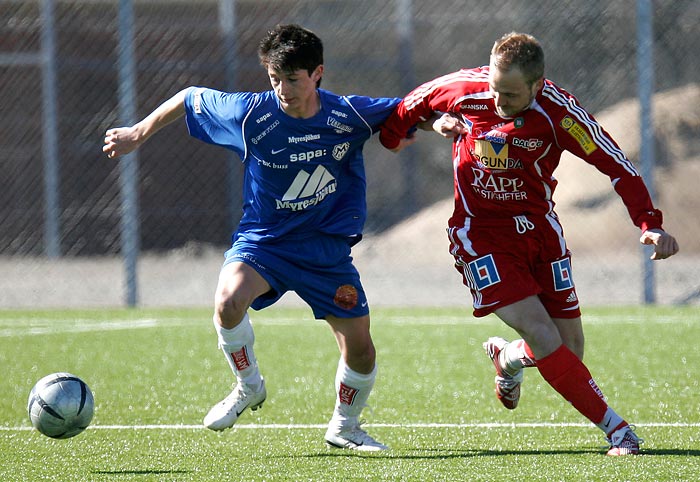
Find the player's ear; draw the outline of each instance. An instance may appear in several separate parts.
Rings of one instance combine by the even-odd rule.
[[[537,93],[538,92],[542,89],[544,82],[544,78],[540,77],[533,85],[533,93]]]
[[[312,73],[311,77],[314,82],[318,83],[321,79],[323,75],[324,67],[322,63],[321,65],[316,66],[316,68]]]

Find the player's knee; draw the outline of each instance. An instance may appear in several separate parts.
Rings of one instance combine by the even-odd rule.
[[[215,309],[214,320],[220,325],[225,328],[230,329],[236,326],[241,320],[249,307],[249,302],[239,295],[234,291],[227,291],[223,290],[218,292],[215,298]]]

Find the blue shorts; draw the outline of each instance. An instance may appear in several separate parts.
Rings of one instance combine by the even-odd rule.
[[[361,283],[359,273],[352,263],[350,238],[326,235],[318,235],[305,239],[260,243],[238,238],[226,253],[224,265],[233,262],[243,262],[254,268],[271,286],[271,291],[255,299],[251,306],[255,310],[260,310],[275,303],[288,291],[293,291],[310,306],[316,319],[324,319],[329,315],[341,318],[353,318],[367,315],[369,311],[367,299]]]

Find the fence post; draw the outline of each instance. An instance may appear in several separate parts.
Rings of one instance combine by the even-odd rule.
[[[413,0],[397,0],[397,32],[399,40],[399,49],[397,57],[398,64],[397,68],[400,73],[401,96],[405,96],[410,91],[416,87],[415,72],[413,59],[414,55],[414,41],[415,37],[413,17]],[[415,195],[419,192],[416,179],[418,170],[415,149],[404,149],[399,154],[403,185],[403,193],[401,199],[402,208],[401,213],[402,217],[411,215],[416,213],[419,205]]]
[[[59,170],[56,76],[56,56],[53,0],[43,0],[41,6],[42,27],[41,32],[42,102],[42,138],[44,194],[44,252],[48,258],[57,258],[61,255],[60,242],[60,211],[59,188],[60,181]]]
[[[238,91],[237,79],[238,65],[238,57],[236,37],[236,0],[219,0],[218,6],[219,22],[223,46],[223,59],[225,66],[227,91]],[[231,232],[235,230],[237,220],[241,212],[241,163],[237,154],[230,152],[227,156],[227,196],[231,227]]]
[[[637,0],[637,59],[638,81],[638,95],[640,106],[639,124],[640,132],[640,168],[641,174],[649,190],[652,200],[656,199],[654,172],[655,163],[654,146],[654,131],[652,109],[654,76],[653,69],[653,15],[651,0]],[[655,285],[655,275],[653,262],[650,258],[650,246],[642,246],[643,278],[643,299],[645,304],[652,304],[656,302]]]
[[[135,151],[120,158],[121,225],[121,249],[124,262],[126,288],[126,302],[129,307],[136,306],[138,293],[137,264],[140,246],[139,236],[138,201],[138,157]],[[120,115],[125,125],[131,125],[136,122],[136,66],[134,44],[134,17],[133,0],[120,0],[118,18],[119,40],[118,68],[119,82],[118,90]]]

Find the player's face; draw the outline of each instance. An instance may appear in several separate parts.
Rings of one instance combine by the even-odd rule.
[[[291,72],[281,72],[268,67],[268,75],[272,87],[281,104],[283,110],[289,115],[293,117],[306,118],[313,116],[318,112],[319,105],[317,91],[317,83],[321,77],[323,72],[323,66],[318,66],[310,75],[306,69],[301,69]]]
[[[519,69],[515,68],[507,71],[503,71],[495,67],[492,62],[490,67],[489,76],[489,87],[494,99],[497,113],[501,116],[506,117],[511,117],[515,116],[529,107],[542,85],[541,79],[533,84],[528,83]]]

